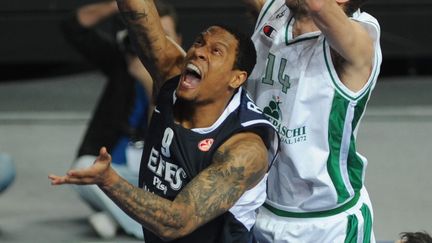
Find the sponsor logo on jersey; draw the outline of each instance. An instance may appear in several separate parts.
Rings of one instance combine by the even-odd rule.
[[[276,19],[282,18],[285,14],[286,12],[286,10],[285,10],[280,13],[276,15]]]
[[[170,187],[174,191],[178,191],[182,188],[185,183],[187,179],[187,175],[184,169],[161,154],[164,152],[158,150],[153,147],[150,153],[149,158],[147,163],[147,167],[154,175],[152,183],[154,188],[163,192],[166,196]]]
[[[273,39],[276,35],[277,31],[271,26],[269,25],[265,25],[263,28],[263,33],[268,37]]]
[[[297,128],[291,129],[286,126],[282,124],[282,111],[280,107],[281,102],[279,97],[273,97],[268,106],[264,107],[263,112],[268,118],[271,123],[273,124],[280,135],[282,143],[293,144],[306,141],[306,126],[299,127]]]
[[[282,116],[282,113],[279,106],[280,102],[279,97],[273,97],[273,100],[270,101],[268,106],[264,108],[263,113],[269,117],[275,120],[280,120],[282,119],[281,114]]]
[[[202,140],[198,143],[198,147],[201,151],[205,152],[209,151],[214,142],[214,139],[210,138]]]

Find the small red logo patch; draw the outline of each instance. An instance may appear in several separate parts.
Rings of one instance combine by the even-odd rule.
[[[266,36],[272,38],[274,37],[275,30],[272,26],[268,25],[267,25],[263,27],[263,31]]]
[[[198,143],[198,147],[201,151],[205,152],[209,151],[214,141],[214,139],[208,138],[210,139],[205,139],[201,141]]]

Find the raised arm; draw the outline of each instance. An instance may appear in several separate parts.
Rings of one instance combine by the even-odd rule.
[[[185,53],[182,48],[175,43],[175,42],[165,35],[161,25],[159,16],[153,0],[117,0],[117,3],[122,16],[126,23],[138,48],[138,53],[141,60],[153,78],[155,85],[156,92],[162,86],[163,82],[179,74],[182,66]]]
[[[83,27],[90,28],[94,26],[100,22],[101,21],[117,13],[118,13],[118,8],[116,3],[115,0],[111,0],[113,1],[100,2],[82,6],[77,11],[77,18],[79,22]]]
[[[213,159],[213,163],[192,180],[177,196],[174,201],[170,201],[136,187],[121,178],[109,166],[110,157],[102,148],[101,154],[95,164],[85,171],[69,171],[67,176],[61,177],[50,175],[49,177],[54,185],[63,184],[98,184],[102,190],[126,212],[145,227],[164,239],[174,239],[187,235],[200,226],[229,210],[245,191],[255,186],[262,179],[266,172],[268,164],[267,157],[267,150],[260,137],[253,133],[242,133],[232,137],[219,148]]]
[[[345,1],[325,0],[305,0],[313,20],[319,29],[323,32],[331,47],[342,59],[342,69],[339,73],[344,84],[353,91],[357,91],[361,89],[367,81],[371,73],[374,56],[374,48],[372,39],[367,32],[366,29],[357,22],[349,18],[337,3]]]
[[[123,60],[123,56],[114,40],[96,30],[96,25],[119,12],[115,1],[110,1],[106,2],[93,3],[81,6],[77,10],[73,11],[73,15],[67,17],[62,21],[60,26],[63,36],[67,42],[89,62],[96,66],[106,74],[111,73],[115,66],[122,65]]]

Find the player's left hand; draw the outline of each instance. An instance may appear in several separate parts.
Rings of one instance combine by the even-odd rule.
[[[110,181],[115,173],[111,166],[111,157],[104,146],[100,150],[99,155],[96,159],[92,166],[83,169],[73,170],[68,171],[65,176],[58,176],[51,173],[48,177],[51,181],[51,185],[73,184],[80,185],[86,185],[95,184],[101,186],[109,185]]]

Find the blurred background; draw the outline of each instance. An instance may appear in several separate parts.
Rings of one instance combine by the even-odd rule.
[[[81,5],[97,1],[71,0],[15,0],[15,1],[0,1],[0,27],[2,31],[0,38],[0,56],[1,80],[21,78],[33,78],[37,76],[48,76],[82,67],[83,63],[78,54],[67,45],[61,35],[58,25],[60,20],[69,14],[71,10]],[[428,0],[414,0],[410,1],[394,0],[376,0],[368,2],[363,9],[379,19],[382,29],[382,45],[385,62],[383,62],[381,76],[396,75],[426,75],[431,73],[432,55],[432,34],[430,27],[432,20],[432,2]],[[184,46],[188,48],[196,34],[210,23],[238,23],[247,33],[253,29],[244,13],[244,9],[240,1],[222,0],[216,1],[180,0],[176,1],[168,0],[175,6],[178,12]]]
[[[105,81],[104,76],[67,44],[60,32],[58,23],[78,7],[95,1],[73,0],[13,0],[15,1],[0,1],[0,152],[7,152],[16,163],[17,176],[12,187],[0,195],[0,242],[58,242],[97,241],[97,236],[86,225],[86,217],[90,211],[69,187],[52,188],[46,176],[51,172],[62,174],[70,167]],[[425,230],[432,233],[432,184],[431,180],[432,164],[432,44],[432,0],[375,0],[368,2],[363,9],[376,17],[380,21],[382,32],[381,43],[384,57],[380,77],[358,135],[359,149],[369,160],[366,182],[374,206],[376,239],[384,242],[397,239],[399,232]],[[240,1],[227,0],[211,1],[187,0],[167,0],[177,9],[184,48],[189,47],[197,33],[212,23],[235,23],[247,33],[251,33],[253,27]],[[121,25],[121,21],[117,16],[101,27],[108,33],[114,33]],[[121,235],[114,240],[120,242],[134,240]]]

